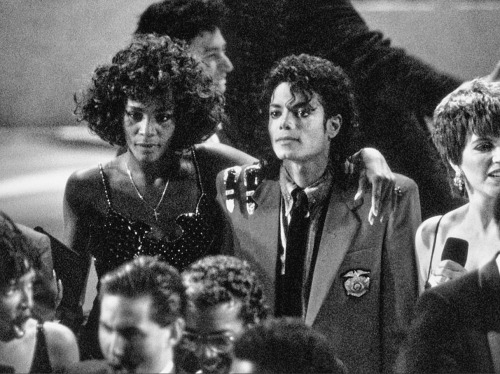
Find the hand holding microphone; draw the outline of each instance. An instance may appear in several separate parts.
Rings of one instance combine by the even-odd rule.
[[[455,279],[467,273],[464,267],[466,263],[468,252],[468,242],[465,240],[457,238],[449,237],[446,241],[442,252],[441,261],[436,268],[433,269],[429,278],[429,285],[432,287],[450,280]]]

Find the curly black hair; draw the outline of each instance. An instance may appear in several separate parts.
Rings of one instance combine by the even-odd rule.
[[[165,0],[151,5],[141,14],[135,34],[144,34],[155,33],[161,35],[167,35],[173,38],[177,38],[189,42],[201,33],[205,31],[213,32],[218,28],[220,29],[227,12],[227,10],[222,0]]]
[[[346,374],[347,370],[344,364],[335,356],[334,351],[329,341],[320,333],[305,325],[302,320],[291,318],[283,318],[279,319],[271,319],[248,329],[234,344],[234,356],[239,359],[249,361],[256,365],[256,370],[268,373],[327,373]]]
[[[113,145],[125,146],[126,142],[123,127],[124,110],[128,98],[144,103],[159,101],[168,106],[172,106],[175,125],[175,129],[171,144],[173,150],[182,150],[205,139],[213,133],[218,123],[223,120],[223,97],[214,86],[210,77],[204,73],[200,64],[186,54],[183,44],[172,41],[169,37],[150,34],[136,36],[129,46],[115,54],[111,64],[99,66],[94,72],[91,85],[85,90],[74,95],[76,106],[75,113],[79,121],[86,121],[90,129],[104,140]]]
[[[337,115],[342,117],[341,129],[336,137],[332,139],[330,147],[330,158],[332,166],[337,167],[358,149],[359,135],[358,111],[356,106],[353,88],[349,79],[342,69],[328,60],[318,57],[305,54],[291,55],[283,58],[275,64],[265,79],[262,100],[262,105],[267,108],[274,91],[278,85],[284,82],[289,83],[292,96],[299,95],[304,95],[307,101],[311,101],[315,93],[325,110],[325,119]],[[268,156],[271,166],[278,161]]]
[[[19,229],[8,215],[1,211],[0,212],[0,287],[5,287],[12,281],[17,279],[27,273],[32,269],[33,259],[30,253],[27,240]]]
[[[231,256],[218,255],[205,257],[191,264],[182,274],[184,284],[186,288],[188,300],[193,303],[196,307],[201,309],[236,300],[242,302],[240,316],[244,323],[248,325],[252,325],[258,323],[267,317],[268,313],[268,306],[266,305],[262,287],[256,275],[247,262]]]

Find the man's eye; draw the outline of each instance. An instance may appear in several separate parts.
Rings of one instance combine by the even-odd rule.
[[[297,110],[297,116],[301,118],[306,118],[310,115],[312,110],[308,108],[301,108]]]
[[[126,115],[130,118],[135,122],[139,122],[143,119],[143,115],[144,116],[142,112],[130,111],[126,111]]]
[[[167,113],[163,113],[156,115],[156,121],[159,123],[164,123],[169,121],[172,117],[172,113],[166,112]]]
[[[480,144],[476,145],[475,149],[482,152],[488,151],[492,149],[493,147],[492,143],[488,142],[484,142],[482,143],[478,143]]]
[[[7,286],[2,290],[2,294],[5,296],[11,296],[16,292],[17,288],[16,286]]]
[[[276,110],[272,110],[269,112],[269,116],[274,119],[279,118],[281,114],[281,112]]]

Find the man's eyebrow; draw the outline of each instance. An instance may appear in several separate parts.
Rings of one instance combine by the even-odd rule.
[[[311,108],[310,101],[304,100],[294,100],[294,102],[286,104],[287,109],[290,110],[302,108],[310,106]]]
[[[209,337],[217,335],[231,333],[231,331],[227,329],[224,329],[212,331],[208,333],[201,334],[196,331],[196,330],[188,328],[185,328],[185,331],[192,334],[199,336],[204,336]]]
[[[204,51],[205,53],[210,52],[216,52],[225,50],[226,46],[227,45],[224,45],[220,47],[209,47],[204,49]]]

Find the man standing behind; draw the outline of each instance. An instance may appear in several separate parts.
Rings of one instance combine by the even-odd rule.
[[[171,266],[152,257],[139,257],[134,260],[105,275],[101,280],[100,298],[101,304],[99,327],[99,341],[105,360],[93,360],[81,362],[71,367],[67,372],[74,373],[174,373],[173,350],[181,337],[184,324],[183,318],[185,303],[184,289],[179,273]]]
[[[188,306],[186,312],[186,330],[179,346],[176,364],[180,366],[180,370],[192,373],[201,371],[203,373],[227,373],[231,364],[233,343],[248,327],[258,323],[267,316],[267,310],[262,289],[255,274],[247,263],[234,257],[226,256],[209,256],[195,262],[182,273],[188,300]]]
[[[241,168],[237,167],[221,172],[217,178],[218,199],[232,224],[235,254],[248,260],[257,272],[277,316],[299,317],[326,335],[349,370],[355,373],[387,372],[391,370],[403,331],[409,321],[412,308],[417,296],[417,280],[413,238],[421,219],[417,186],[411,179],[396,174],[396,188],[394,192],[394,209],[388,218],[371,226],[367,220],[370,196],[366,194],[359,200],[352,199],[357,186],[340,171],[341,163],[352,151],[357,130],[357,119],[352,90],[347,76],[330,61],[307,55],[285,57],[272,70],[266,82],[266,98],[270,98],[268,130],[274,154],[265,167],[254,165]]]
[[[214,82],[222,94],[226,92],[227,74],[233,70],[233,66],[226,53],[226,42],[221,32],[220,28],[227,11],[222,0],[212,0],[208,1],[198,0],[173,0],[153,3],[141,14],[135,33],[140,34],[156,33],[162,35],[167,35],[187,42],[190,55],[201,62],[206,73],[213,78]],[[215,135],[209,138],[214,141],[230,144],[229,140],[225,134],[221,123]]]

